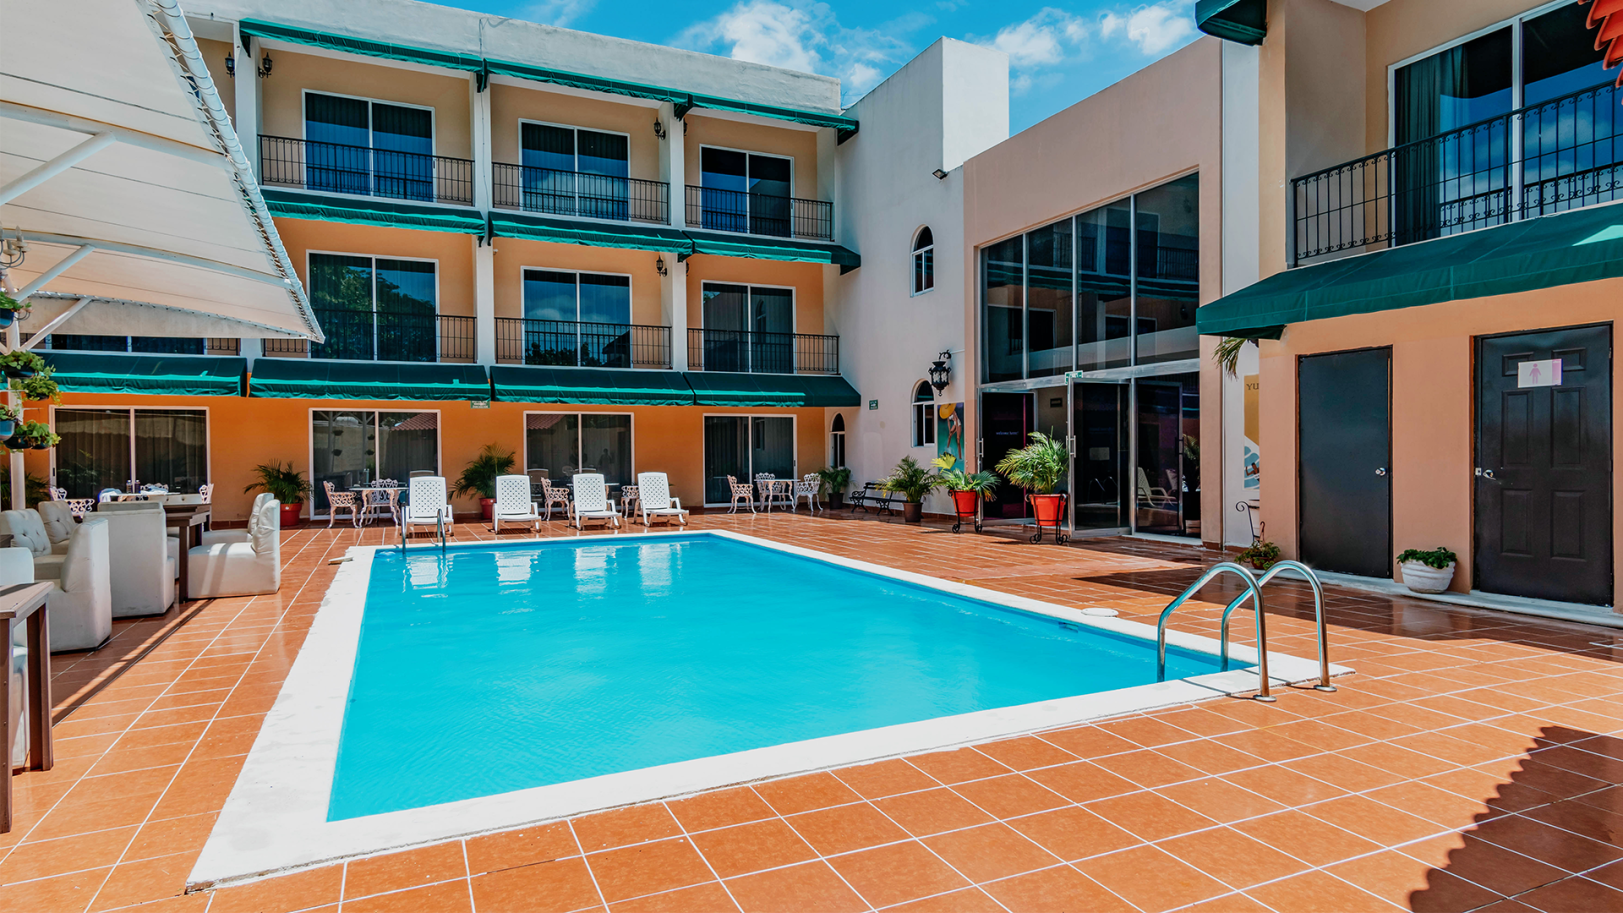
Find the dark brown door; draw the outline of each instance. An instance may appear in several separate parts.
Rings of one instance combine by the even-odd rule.
[[[990,471],[1011,450],[1024,446],[1034,423],[1034,396],[1029,393],[989,393],[982,394],[981,406],[982,420],[982,470]],[[1002,479],[997,489],[995,499],[984,506],[983,515],[988,518],[1018,519],[1026,516],[1024,491]]]
[[[1611,474],[1611,328],[1590,326],[1478,339],[1475,587],[1486,592],[1587,604],[1612,605]],[[1525,362],[1548,362],[1560,359],[1559,385],[1545,386],[1555,380],[1550,364],[1520,366]]]
[[[1390,440],[1390,349],[1384,348],[1302,357],[1299,363],[1299,485],[1300,551],[1303,561],[1320,570],[1384,578],[1391,577]]]

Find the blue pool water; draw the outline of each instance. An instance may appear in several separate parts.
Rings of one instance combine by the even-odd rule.
[[[375,555],[329,805],[329,821],[412,808],[812,738],[1154,682],[1154,645],[724,538],[698,534],[615,542],[598,539]],[[1218,671],[1214,657],[1174,648],[1168,654],[1168,678]]]

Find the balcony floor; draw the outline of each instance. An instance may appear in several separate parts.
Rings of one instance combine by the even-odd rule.
[[[273,596],[192,602],[161,619],[118,623],[114,641],[95,653],[53,657],[59,709],[83,701],[57,728],[57,767],[16,776],[16,827],[0,838],[0,909],[43,913],[141,907],[142,911],[449,910],[1141,910],[1623,910],[1623,635],[1614,632],[1326,586],[1333,661],[1357,669],[1333,694],[1286,688],[1275,705],[1229,698],[987,744],[739,787],[319,868],[241,886],[183,896],[184,884],[337,569],[327,563],[353,544],[379,544],[391,530],[308,527],[285,532],[283,592]],[[1067,548],[847,516],[695,515],[692,527],[728,529],[1076,607],[1107,605],[1149,621],[1216,553],[1144,540],[1091,539]],[[1298,656],[1314,655],[1311,597],[1287,583],[1269,595],[1271,647]],[[1220,602],[1191,603],[1172,626],[1212,636]],[[486,526],[458,523],[459,539],[490,538]],[[558,521],[544,535],[574,535]]]

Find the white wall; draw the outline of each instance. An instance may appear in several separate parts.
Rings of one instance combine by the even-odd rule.
[[[1222,295],[1231,294],[1257,282],[1260,274],[1259,215],[1260,185],[1259,144],[1259,49],[1224,41],[1222,48],[1222,135]],[[1252,344],[1242,349],[1235,376],[1222,376],[1221,419],[1222,447],[1207,447],[1205,453],[1220,452],[1222,460],[1221,532],[1223,544],[1247,546],[1252,542],[1251,521],[1246,513],[1235,510],[1238,502],[1260,500],[1260,476],[1247,474],[1248,454],[1255,460],[1259,443],[1247,437],[1245,425],[1245,379],[1259,374],[1258,349]]]
[[[964,360],[964,290],[962,161],[1008,137],[1008,62],[1003,52],[942,38],[875,88],[847,112],[862,121],[861,133],[838,148],[840,184],[836,210],[843,211],[841,241],[862,255],[863,267],[833,281],[828,331],[840,334],[842,372],[862,396],[858,409],[826,410],[825,429],[837,412],[846,416],[847,463],[853,470],[853,486],[884,477],[905,454],[927,465],[936,455],[936,447],[911,448],[910,408],[913,390],[941,351],[953,352],[951,384],[936,398],[936,403],[966,402],[974,390]],[[935,290],[911,296],[911,246],[918,228],[929,225],[935,241]],[[950,503],[938,493],[925,509],[947,513]],[[939,168],[949,173],[943,181],[931,173]]]

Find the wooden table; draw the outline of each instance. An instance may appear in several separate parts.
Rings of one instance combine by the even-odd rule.
[[[211,506],[204,504],[185,504],[169,505],[165,504],[167,530],[180,530],[180,546],[178,554],[178,602],[183,603],[190,600],[189,589],[189,550],[194,544],[201,545],[202,529],[211,517]]]
[[[50,770],[54,764],[50,712],[52,704],[50,689],[48,616],[45,607],[47,596],[54,586],[48,582],[13,585],[0,590],[0,631],[3,635],[4,649],[0,653],[5,659],[0,676],[0,747],[4,754],[4,776],[0,778],[0,833],[10,832],[12,825],[12,805],[11,760],[15,739],[10,718],[14,625],[26,622],[27,666],[26,679],[29,698],[26,710],[30,733],[29,770]]]

